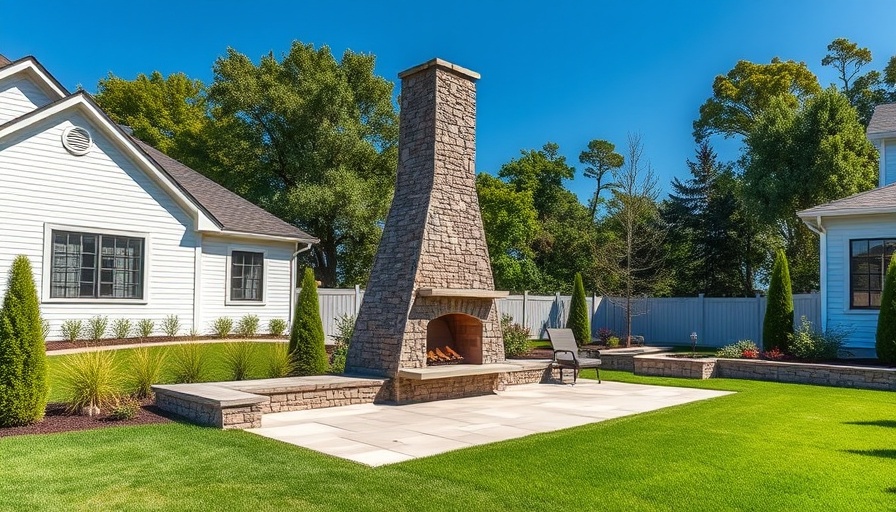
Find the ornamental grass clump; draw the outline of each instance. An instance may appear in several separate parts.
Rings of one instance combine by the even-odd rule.
[[[272,350],[270,350],[266,368],[266,377],[271,378],[279,378],[286,377],[293,374],[295,370],[295,366],[293,360],[286,343],[277,343]]]
[[[296,307],[289,345],[289,351],[293,358],[297,375],[320,375],[326,373],[328,369],[328,360],[324,343],[324,334],[319,309],[317,287],[312,269],[306,268]]]
[[[269,320],[268,327],[268,331],[270,335],[275,336],[281,336],[286,330],[287,324],[285,320],[277,318]]]
[[[87,322],[87,335],[91,341],[96,342],[103,338],[105,336],[108,326],[108,317],[97,315],[90,318]]]
[[[64,321],[61,326],[61,332],[63,337],[70,342],[74,342],[81,338],[83,330],[83,322],[79,319],[70,319]]]
[[[349,346],[353,333],[356,319],[354,315],[345,314],[335,319],[336,334],[330,336],[334,339],[334,348],[330,358],[330,373],[336,374],[340,374],[344,373]]]
[[[259,323],[259,316],[252,314],[248,314],[241,317],[237,325],[236,331],[239,336],[247,338],[255,336],[257,334]]]
[[[173,351],[173,360],[172,364],[174,380],[178,383],[194,383],[203,381],[206,377],[209,370],[208,357],[203,345],[198,343],[185,343],[177,346]]]
[[[118,339],[124,339],[129,337],[132,331],[132,324],[130,320],[126,318],[119,318],[114,320],[112,324],[112,332],[114,337]]]
[[[137,322],[136,329],[139,336],[144,339],[150,337],[154,331],[155,325],[154,321],[150,319],[142,319]]]
[[[233,329],[233,320],[228,317],[220,317],[213,321],[212,328],[212,332],[215,337],[220,338],[227,338],[231,333]]]
[[[166,316],[162,323],[162,329],[166,336],[170,338],[177,336],[180,330],[180,322],[178,316],[179,315],[171,314]]]
[[[119,392],[119,384],[117,367],[113,352],[108,350],[101,350],[75,354],[61,364],[59,381],[67,405],[70,411],[93,416],[116,402]]]
[[[160,382],[162,370],[167,353],[164,349],[160,350],[151,350],[145,347],[141,347],[133,350],[131,354],[130,369],[130,388],[135,396],[142,399],[150,397],[152,394],[151,386]]]
[[[501,325],[505,357],[516,357],[528,353],[529,349],[529,339],[530,333],[529,329],[513,322],[513,318],[507,314],[501,316]]]
[[[575,276],[573,293],[570,304],[570,309],[566,327],[572,330],[575,339],[578,345],[582,346],[591,342],[591,336],[590,317],[581,274],[576,272]]]
[[[27,425],[41,420],[44,415],[48,395],[47,367],[39,303],[31,266],[27,256],[17,256],[9,269],[7,284],[0,312],[0,426],[12,426]]]
[[[254,367],[253,358],[257,345],[253,342],[235,342],[224,344],[222,357],[224,364],[227,369],[230,380],[246,380],[250,375]]]

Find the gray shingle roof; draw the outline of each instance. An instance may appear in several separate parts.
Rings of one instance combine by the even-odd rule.
[[[318,242],[315,238],[296,227],[291,225],[176,160],[138,139],[131,137],[135,144],[145,153],[206,211],[221,224],[224,230],[230,231],[297,238],[305,242]]]
[[[876,106],[868,126],[867,131],[868,135],[896,132],[896,103],[890,103]]]
[[[804,218],[812,218],[817,216],[848,215],[852,214],[896,212],[896,183],[885,186],[820,205],[798,212],[798,216]]]
[[[0,67],[3,67],[10,64],[11,62],[9,59],[4,56],[5,55],[0,54]]]

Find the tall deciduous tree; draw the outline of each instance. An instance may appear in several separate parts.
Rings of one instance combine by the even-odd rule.
[[[532,244],[540,228],[531,190],[518,191],[511,185],[493,176],[484,173],[477,176],[476,185],[483,222],[496,288],[518,292],[539,289],[541,278],[540,273],[533,259],[534,254]]]
[[[787,353],[789,337],[793,334],[793,322],[794,310],[790,277],[787,259],[783,251],[779,249],[775,259],[768,291],[766,312],[763,324],[763,348],[767,351],[776,348],[783,352]]]
[[[203,139],[209,120],[204,84],[198,80],[191,79],[182,73],[174,73],[166,77],[156,71],[147,76],[141,73],[133,80],[126,80],[111,74],[99,81],[95,98],[97,102],[114,122],[130,127],[136,137],[174,158],[198,170],[204,170],[208,165]]]
[[[801,101],[821,91],[816,77],[803,62],[783,61],[775,57],[769,64],[759,64],[741,60],[725,75],[720,75],[715,78],[713,85],[713,94],[700,108],[700,116],[693,124],[695,137],[698,141],[712,134],[719,134],[729,137],[737,135],[745,136],[750,133],[758,117],[778,98],[791,108],[796,108]]]
[[[657,293],[661,282],[668,276],[663,276],[665,228],[656,202],[659,191],[655,174],[649,164],[642,162],[643,146],[639,135],[629,135],[625,166],[616,174],[617,187],[613,191],[613,197],[608,204],[608,225],[616,234],[615,243],[605,250],[614,256],[605,261],[609,266],[604,270],[614,277],[615,290],[607,290],[610,294],[621,293],[620,303],[624,309],[626,318],[626,346],[631,346],[631,329],[633,316],[647,311],[636,310],[640,303],[636,299],[637,295]]]
[[[10,267],[6,289],[0,312],[0,426],[4,427],[30,424],[40,420],[44,417],[48,394],[46,358],[38,298],[30,262],[26,256],[18,256]]]
[[[606,178],[610,178],[606,175],[623,166],[625,157],[615,152],[615,145],[605,140],[593,140],[588,143],[588,149],[580,153],[579,162],[587,165],[583,173],[585,177],[594,179],[596,182],[594,194],[589,201],[589,212],[593,220],[601,200],[600,195],[601,191],[612,188],[613,183]]]
[[[877,153],[866,137],[855,110],[843,95],[832,87],[810,99],[800,108],[794,109],[783,99],[773,103],[760,118],[746,140],[747,149],[744,175],[746,192],[764,223],[777,228],[786,245],[788,259],[795,262],[792,275],[794,289],[803,292],[818,288],[818,257],[817,240],[796,217],[797,211],[873,188],[877,182]]]
[[[872,54],[870,50],[844,38],[836,38],[827,48],[828,52],[822,60],[822,65],[832,67],[837,72],[841,85],[841,90],[859,114],[860,121],[864,127],[868,125],[875,106],[882,103],[896,101],[896,56],[892,56],[883,73],[873,69],[861,75],[861,70],[872,62]]]

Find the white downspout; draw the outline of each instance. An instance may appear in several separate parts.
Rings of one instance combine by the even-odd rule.
[[[304,247],[295,251],[290,258],[290,294],[289,301],[288,324],[289,328],[291,329],[294,310],[294,305],[296,293],[297,275],[295,262],[298,255],[311,249],[313,245],[312,243],[307,243]]]
[[[822,224],[822,218],[819,214],[815,220],[815,226],[810,222],[804,221],[805,225],[812,231],[820,236],[819,248],[820,246],[820,264],[821,312],[821,327],[822,331],[827,331],[827,298],[828,294],[827,285],[827,256],[826,229]]]

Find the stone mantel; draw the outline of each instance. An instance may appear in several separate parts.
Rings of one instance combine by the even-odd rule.
[[[509,295],[509,291],[500,291],[484,289],[470,289],[448,288],[418,288],[416,294],[421,297],[456,297],[471,298],[492,299],[503,298]]]

